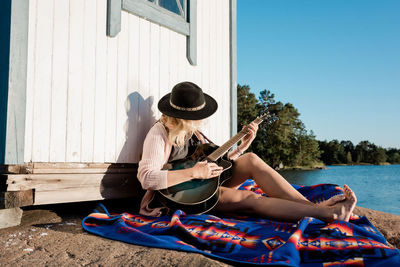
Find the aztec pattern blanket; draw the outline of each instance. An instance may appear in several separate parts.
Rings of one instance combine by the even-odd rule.
[[[187,215],[178,209],[172,216],[154,217],[148,217],[135,214],[124,213],[120,214],[110,214],[101,203],[93,213],[83,219],[82,226],[88,232],[108,238],[138,245],[199,253],[235,264],[266,265],[297,266],[400,266],[400,250],[388,247],[385,239],[369,221],[366,217],[352,216],[350,222],[336,221],[328,224],[314,218],[308,217],[302,219],[296,223],[280,222],[266,219],[246,217],[224,217],[210,214],[196,215]],[[322,184],[313,186],[293,186],[310,200],[317,203],[342,192],[341,188],[331,184]],[[263,193],[252,180],[247,180],[239,189],[244,190],[251,190],[259,194]]]

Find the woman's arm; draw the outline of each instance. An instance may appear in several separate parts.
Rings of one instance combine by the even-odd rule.
[[[168,171],[162,169],[167,160],[172,147],[169,143],[167,133],[164,127],[161,123],[156,123],[149,131],[147,134],[143,144],[143,151],[139,165],[137,178],[141,184],[143,189],[148,190],[157,190],[167,188],[167,175]]]
[[[248,132],[244,137],[242,140],[241,144],[234,150],[229,152],[228,157],[229,159],[234,160],[236,159],[247,150],[255,138],[258,130],[258,126],[256,123],[252,122],[248,125]],[[244,129],[247,126],[243,126]]]
[[[174,170],[168,171],[167,176],[167,183],[168,187],[173,186],[186,181],[193,179],[207,179],[218,176],[222,173],[223,168],[212,162],[202,161],[203,162],[198,162],[191,168],[178,170]]]
[[[146,136],[143,147],[143,153],[141,161],[139,162],[138,177],[143,189],[158,190],[163,189],[195,178],[200,179],[206,179],[217,176],[222,172],[222,167],[220,167],[214,163],[203,162],[199,162],[191,168],[179,170],[163,170],[163,167],[169,155],[171,148],[166,135],[165,130],[162,125],[155,125]]]

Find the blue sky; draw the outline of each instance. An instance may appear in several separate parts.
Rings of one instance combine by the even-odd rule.
[[[349,140],[356,144],[363,140],[367,140],[379,146],[400,148],[400,1],[393,0],[237,0],[238,76],[238,84],[248,84],[257,97],[262,89],[269,89],[274,93],[276,100],[293,104],[301,114],[300,118],[308,130],[313,130],[318,140]]]

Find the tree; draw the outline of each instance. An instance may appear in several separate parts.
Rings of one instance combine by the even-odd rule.
[[[300,114],[296,108],[290,103],[285,104],[279,101],[275,102],[275,95],[268,90],[261,91],[258,101],[250,91],[250,87],[247,85],[242,86],[238,85],[237,89],[238,101],[238,128],[241,129],[242,125],[248,124],[257,116],[263,113],[267,110],[271,113],[275,114],[280,118],[276,122],[269,124],[264,123],[259,125],[259,130],[256,138],[249,149],[258,155],[271,166],[276,166],[282,163],[288,166],[299,166],[312,165],[319,160],[320,153],[318,148],[318,144],[313,133],[307,133],[304,125],[299,118]]]
[[[386,150],[387,160],[387,161],[392,164],[400,164],[400,149],[390,148]]]
[[[357,163],[366,162],[368,162],[367,156],[369,147],[370,146],[370,142],[368,141],[361,141],[360,143],[356,145],[354,152],[355,154],[355,158]]]
[[[338,140],[334,139],[334,140],[327,142],[328,141],[319,142],[320,149],[322,150],[321,157],[322,161],[326,164],[330,165],[331,164],[341,164],[346,162],[347,160],[347,152],[346,154],[344,148]]]
[[[344,159],[342,162],[342,163],[346,163],[349,164],[353,162],[354,146],[352,142],[350,141],[341,141],[340,144],[343,148],[346,155],[345,161]]]
[[[393,164],[400,164],[400,149],[391,148],[387,150],[367,141],[362,141],[355,146],[351,141],[339,141],[335,139],[330,141],[317,141],[313,132],[308,132],[304,124],[299,118],[300,114],[296,108],[290,103],[284,103],[275,100],[275,96],[270,90],[262,90],[258,98],[251,92],[248,85],[237,85],[238,126],[238,130],[252,121],[267,110],[275,114],[279,117],[279,121],[269,124],[264,123],[259,126],[258,133],[249,150],[257,154],[266,162],[273,167],[282,163],[286,166],[311,166],[321,161],[326,164],[344,164],[363,163],[378,164],[386,162]]]
[[[352,157],[352,155],[350,151],[348,151],[347,154],[346,158],[346,162],[347,164],[351,164],[353,162]]]
[[[239,85],[237,87],[237,106],[238,114],[237,112],[238,120],[238,129],[241,129],[243,125],[246,125],[256,118],[259,114],[259,108],[257,100],[254,94],[250,92],[250,88],[247,84],[243,86]]]

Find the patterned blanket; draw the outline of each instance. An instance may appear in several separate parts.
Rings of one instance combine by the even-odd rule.
[[[224,217],[217,214],[187,215],[178,209],[172,216],[154,217],[148,217],[130,213],[114,214],[109,213],[103,205],[99,204],[95,211],[82,220],[82,226],[88,232],[108,238],[138,245],[199,253],[236,264],[296,266],[400,266],[400,250],[388,247],[385,239],[369,221],[366,217],[352,216],[350,222],[336,221],[328,224],[314,218],[308,217],[302,219],[296,223],[282,222],[265,219],[240,216],[232,217]],[[342,192],[341,188],[331,184],[322,184],[313,186],[294,187],[312,202],[320,202]],[[253,181],[247,180],[239,189],[244,190],[250,190],[262,195],[262,192]]]

